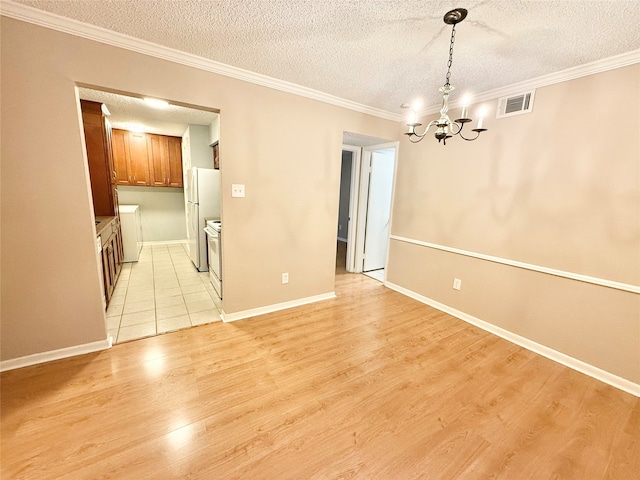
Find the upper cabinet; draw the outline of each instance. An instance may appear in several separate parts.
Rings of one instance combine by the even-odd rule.
[[[129,145],[128,132],[124,130],[113,129],[112,134],[112,143],[115,177],[115,183],[118,185],[130,185],[129,158]]]
[[[143,133],[128,132],[129,136],[129,155],[130,183],[131,185],[140,186],[151,185],[149,173],[149,162],[147,142],[147,135]]]
[[[149,134],[147,137],[147,145],[149,172],[149,181],[152,186],[165,186],[167,178],[166,175],[166,164],[168,161],[168,144],[167,137],[153,134]]]
[[[160,186],[183,187],[182,171],[181,138],[161,135],[140,133],[114,129],[113,134],[114,167],[116,171],[116,183],[120,185],[145,186]]]
[[[166,137],[168,140],[168,151],[169,153],[167,165],[167,186],[174,187],[179,187],[183,186],[182,158],[181,155],[181,137]]]
[[[93,101],[81,100],[81,107],[86,149],[90,178],[95,216],[117,216],[118,207],[114,181],[114,166],[112,148],[112,130],[108,119],[102,109],[102,104]]]

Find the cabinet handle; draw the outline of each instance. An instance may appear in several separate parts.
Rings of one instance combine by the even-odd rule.
[[[117,176],[117,174],[115,170],[113,172],[113,179],[116,180]]]

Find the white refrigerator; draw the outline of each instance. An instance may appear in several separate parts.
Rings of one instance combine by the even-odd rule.
[[[192,262],[199,271],[207,271],[207,241],[205,232],[206,220],[220,217],[219,180],[214,169],[192,168],[187,171],[185,192],[188,250]]]

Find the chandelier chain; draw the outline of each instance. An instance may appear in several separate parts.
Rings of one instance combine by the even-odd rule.
[[[449,59],[447,65],[448,69],[447,70],[445,85],[446,86],[450,86],[450,80],[452,61],[454,44],[455,40],[455,24],[453,24],[450,44],[449,55]]]

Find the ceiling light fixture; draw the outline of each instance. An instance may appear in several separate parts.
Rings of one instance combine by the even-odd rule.
[[[423,125],[417,121],[417,109],[414,107],[410,121],[407,125],[409,130],[405,134],[409,136],[409,140],[413,143],[417,143],[424,138],[431,127],[436,126],[435,137],[439,141],[446,145],[446,139],[450,138],[455,135],[458,135],[465,140],[472,141],[478,138],[481,132],[488,130],[483,127],[483,117],[479,116],[477,126],[471,131],[476,132],[476,136],[472,138],[466,138],[462,133],[464,124],[472,121],[468,116],[468,104],[466,98],[462,110],[461,117],[452,122],[448,115],[448,99],[450,92],[455,89],[450,83],[451,67],[453,59],[453,50],[455,38],[455,30],[456,24],[461,22],[467,17],[467,10],[462,8],[457,8],[446,13],[444,17],[444,23],[452,26],[451,40],[450,42],[448,66],[445,84],[439,89],[443,94],[442,107],[440,111],[440,118],[429,123],[422,134],[417,133],[415,128]]]
[[[168,107],[169,103],[166,101],[158,99],[145,97],[143,100],[150,106],[154,108],[163,109]]]

